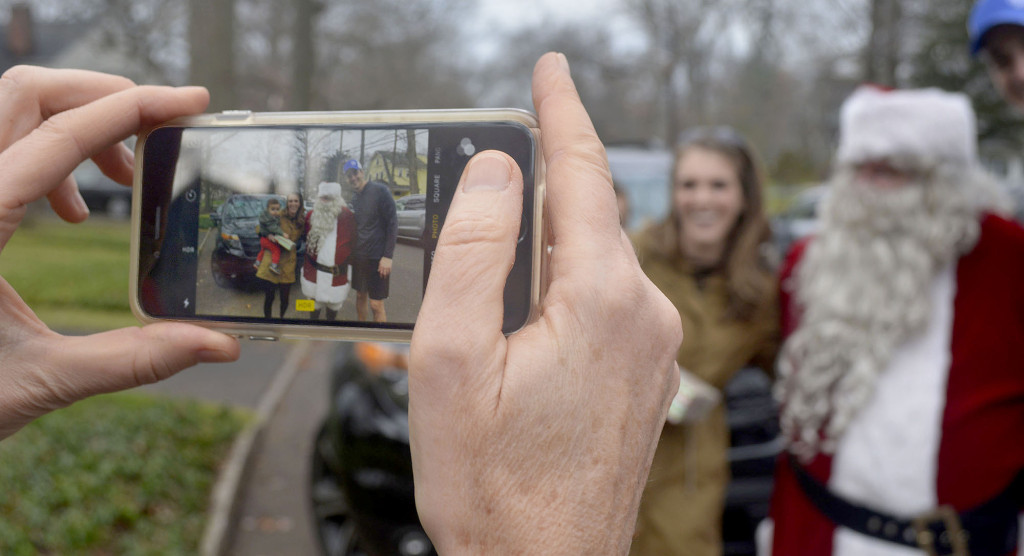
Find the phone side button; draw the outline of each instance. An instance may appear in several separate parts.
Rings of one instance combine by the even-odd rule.
[[[277,337],[271,336],[249,336],[249,339],[255,341],[277,341],[278,339]]]

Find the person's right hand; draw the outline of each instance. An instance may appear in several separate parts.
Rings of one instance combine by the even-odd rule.
[[[620,554],[628,551],[641,494],[670,401],[677,390],[679,378],[675,357],[682,335],[679,313],[641,271],[631,244],[621,230],[606,154],[580,101],[563,55],[547,54],[538,62],[534,74],[534,96],[547,170],[547,202],[552,245],[547,288],[539,319],[508,338],[502,335],[503,287],[513,262],[520,221],[523,179],[517,164],[505,154],[489,151],[474,156],[464,173],[442,231],[411,346],[410,387],[410,432],[418,510],[422,523],[441,554]]]
[[[133,153],[120,141],[142,129],[175,117],[200,112],[207,106],[208,93],[200,87],[181,88],[136,86],[127,78],[77,70],[56,70],[23,66],[8,70],[0,80],[0,216],[0,255],[24,217],[28,203],[46,196],[56,213],[69,222],[82,222],[89,213],[70,172],[89,156],[106,175],[125,185],[132,183]],[[48,329],[4,279],[0,278],[0,440],[38,416],[91,395],[125,389],[166,378],[201,361],[229,361],[239,357],[238,341],[221,333],[182,323],[164,323],[75,337],[64,337]]]

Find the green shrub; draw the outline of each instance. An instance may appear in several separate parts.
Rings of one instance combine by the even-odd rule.
[[[202,534],[212,485],[235,436],[250,418],[248,412],[198,401],[167,399],[132,392],[95,397],[41,418],[0,444],[0,554],[194,554]]]
[[[24,300],[50,327],[99,330],[137,324],[128,307],[128,290],[130,254],[130,223],[120,221],[90,220],[83,224],[71,225],[56,218],[40,217],[24,222],[0,254],[0,275],[11,284]]]

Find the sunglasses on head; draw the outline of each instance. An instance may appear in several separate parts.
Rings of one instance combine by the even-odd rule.
[[[678,135],[677,145],[681,146],[703,140],[709,140],[726,145],[736,147],[744,150],[748,150],[748,143],[736,130],[729,126],[697,126],[685,130]]]

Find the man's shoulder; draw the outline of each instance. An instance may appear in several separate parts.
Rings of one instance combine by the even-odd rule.
[[[374,191],[378,193],[385,193],[390,195],[390,188],[384,183],[379,181],[373,180],[367,181],[367,187]]]

